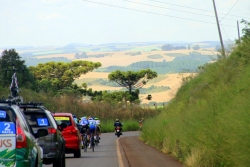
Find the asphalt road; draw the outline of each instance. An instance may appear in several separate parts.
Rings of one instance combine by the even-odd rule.
[[[66,167],[139,167],[137,166],[146,167],[183,167],[179,162],[172,158],[167,156],[159,151],[151,147],[146,145],[139,140],[138,141],[139,132],[123,132],[123,135],[118,139],[113,133],[105,133],[101,134],[101,139],[99,145],[95,147],[95,153],[90,148],[85,153],[83,149],[81,158],[74,158],[72,154],[66,154]],[[45,167],[52,167],[52,165],[42,165]]]

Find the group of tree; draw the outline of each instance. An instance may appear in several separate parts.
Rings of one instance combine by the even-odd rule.
[[[113,72],[109,74],[109,80],[115,82],[121,86],[127,88],[129,91],[122,91],[119,93],[110,93],[106,91],[94,91],[91,89],[87,89],[87,86],[84,82],[81,86],[74,84],[75,79],[79,78],[81,75],[94,70],[102,66],[100,62],[95,63],[87,61],[81,61],[79,60],[66,63],[64,62],[54,62],[40,63],[36,66],[27,67],[24,60],[22,60],[18,53],[13,49],[8,50],[4,50],[0,58],[0,87],[8,88],[11,83],[11,78],[14,72],[17,74],[19,87],[30,89],[37,92],[49,92],[55,95],[76,95],[80,97],[86,95],[92,96],[92,100],[103,101],[109,101],[113,98],[113,101],[120,101],[122,96],[123,100],[133,102],[138,102],[139,98],[139,89],[143,87],[150,79],[157,77],[157,73],[149,69],[145,69],[137,72],[131,71],[122,71],[118,70]]]
[[[162,46],[161,49],[165,51],[176,50],[186,50],[186,47],[184,46],[174,46],[171,44],[166,44]]]
[[[88,55],[84,52],[80,53],[82,54],[76,53],[75,55],[75,59],[88,58]]]
[[[189,55],[177,57],[172,61],[168,62],[165,60],[161,61],[163,62],[147,61],[142,61],[130,64],[131,65],[125,66],[110,66],[102,70],[107,72],[111,72],[116,70],[127,71],[129,70],[134,71],[139,71],[143,69],[150,69],[157,72],[159,74],[165,74],[171,72],[171,73],[190,72],[197,72],[199,66],[202,66],[208,63],[217,59],[217,55],[212,56],[210,55],[203,55],[198,52],[190,52]]]

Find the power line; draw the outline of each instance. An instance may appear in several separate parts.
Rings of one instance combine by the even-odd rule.
[[[206,9],[201,9],[190,7],[185,6],[181,5],[171,4],[173,3],[168,3],[156,0],[149,0],[151,1],[159,3],[171,5],[180,7],[192,9],[201,11],[205,12],[203,11],[214,13],[213,11],[205,10]],[[235,15],[231,15],[227,14],[228,16],[241,17],[242,19],[242,16]],[[218,13],[220,14],[224,14],[225,16],[225,13]],[[250,17],[246,17],[244,18],[248,18]]]
[[[220,21],[224,19],[228,14],[234,7],[237,3],[239,1],[237,0],[232,7],[222,18],[221,20],[220,18]]]
[[[167,17],[171,17],[180,19],[192,21],[205,23],[210,24],[215,24],[215,23],[203,21],[192,19],[185,18],[181,17],[174,16],[163,14],[162,14],[151,12],[141,10],[133,9],[128,8],[114,5],[107,4],[98,2],[96,2],[88,0],[82,0],[84,1],[97,4],[108,6],[113,7],[124,9],[129,10],[141,12],[151,14],[163,16]],[[230,27],[234,27],[236,26],[227,25],[223,25],[226,26]]]
[[[225,34],[229,40],[231,40],[228,36],[223,26],[222,27],[222,28]],[[226,43],[228,44],[227,41]]]
[[[125,1],[137,4],[149,6],[159,8],[171,10],[182,12],[194,14],[196,14],[209,17],[213,17],[215,16],[204,14],[191,12],[180,10],[170,8],[164,7],[153,5],[143,3],[131,1],[129,0],[122,0]],[[226,19],[228,20],[232,20],[237,21],[234,19]]]

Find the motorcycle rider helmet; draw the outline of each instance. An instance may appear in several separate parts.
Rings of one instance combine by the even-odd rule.
[[[119,122],[119,119],[116,119],[116,122]]]

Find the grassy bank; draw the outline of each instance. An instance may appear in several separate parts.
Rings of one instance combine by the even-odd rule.
[[[188,166],[196,167],[215,166],[221,167],[228,166],[248,166],[250,163],[249,155],[250,155],[250,106],[249,96],[250,92],[249,86],[250,80],[250,46],[240,46],[226,59],[222,59],[215,63],[207,65],[200,73],[199,75],[184,84],[179,90],[174,100],[168,106],[166,110],[154,118],[146,120],[141,138],[148,144],[156,147],[166,153],[171,154]]]

